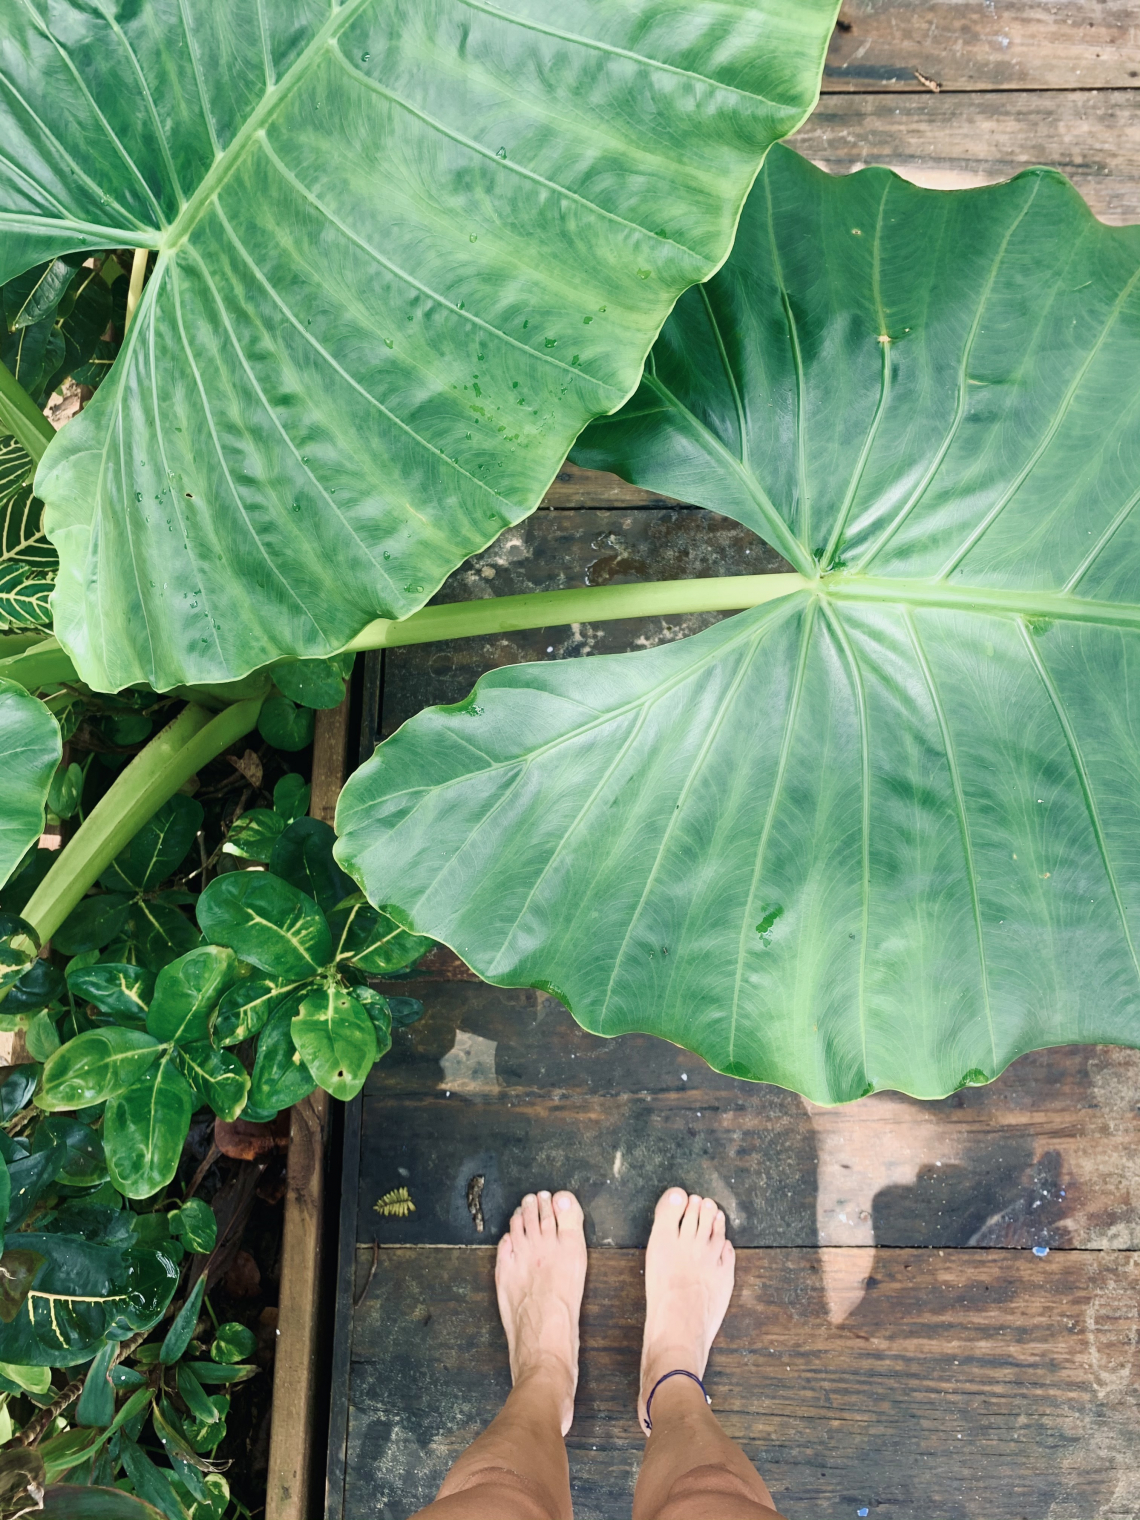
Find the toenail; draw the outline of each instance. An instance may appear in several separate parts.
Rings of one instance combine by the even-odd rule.
[[[686,1195],[679,1190],[675,1190],[670,1196],[669,1202],[675,1206],[682,1206],[686,1201]]]
[[[550,1192],[544,1190],[539,1192],[538,1197],[544,1200],[549,1200],[551,1196]]]
[[[556,1201],[557,1207],[564,1211],[570,1209],[572,1200],[568,1195],[560,1195]]]

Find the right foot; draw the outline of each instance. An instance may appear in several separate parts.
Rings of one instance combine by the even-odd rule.
[[[508,1232],[499,1242],[495,1275],[499,1309],[507,1338],[513,1384],[529,1379],[552,1390],[558,1405],[563,1436],[570,1430],[578,1376],[579,1320],[587,1263],[582,1209],[572,1192],[527,1194],[513,1214]]]
[[[734,1281],[734,1250],[725,1233],[725,1215],[713,1199],[687,1195],[679,1188],[670,1188],[659,1200],[645,1259],[646,1310],[638,1415],[641,1430],[646,1433],[646,1401],[658,1378],[679,1368],[703,1378],[709,1351],[729,1305]]]

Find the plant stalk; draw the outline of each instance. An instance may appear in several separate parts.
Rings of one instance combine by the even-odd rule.
[[[55,435],[55,430],[24,388],[8,368],[0,362],[0,430],[12,434],[38,465],[48,445]]]
[[[136,248],[134,251],[127,297],[124,325],[124,336],[128,330],[141,296],[145,279],[148,256],[150,251],[148,248]]]
[[[75,681],[76,672],[72,661],[53,636],[41,639],[31,647],[0,661],[0,678],[11,680],[33,692],[44,686]]]
[[[129,763],[79,828],[30,899],[23,913],[45,942],[55,932],[108,865],[140,828],[194,773],[254,727],[261,705],[260,698],[234,704],[216,715],[195,704],[190,704]]]
[[[402,620],[375,619],[344,647],[349,651],[399,647],[426,642],[582,622],[743,609],[817,585],[797,572],[746,576],[703,578],[541,592],[426,607]]]

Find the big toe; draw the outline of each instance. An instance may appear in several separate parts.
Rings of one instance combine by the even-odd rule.
[[[555,1193],[552,1201],[555,1219],[559,1235],[582,1232],[584,1223],[584,1215],[581,1205],[574,1194],[565,1189]]]
[[[688,1203],[688,1195],[682,1188],[671,1187],[662,1194],[655,1208],[655,1220],[654,1229],[664,1231],[676,1231],[679,1227],[681,1219]]]

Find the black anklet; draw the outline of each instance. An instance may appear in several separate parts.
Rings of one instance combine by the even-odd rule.
[[[657,1390],[663,1382],[673,1377],[682,1376],[691,1380],[697,1384],[705,1398],[706,1404],[711,1405],[711,1400],[700,1377],[686,1369],[676,1369],[665,1374],[656,1381],[648,1396],[646,1403],[646,1415],[644,1423],[647,1432],[652,1432],[652,1425],[650,1415],[652,1400]]]

